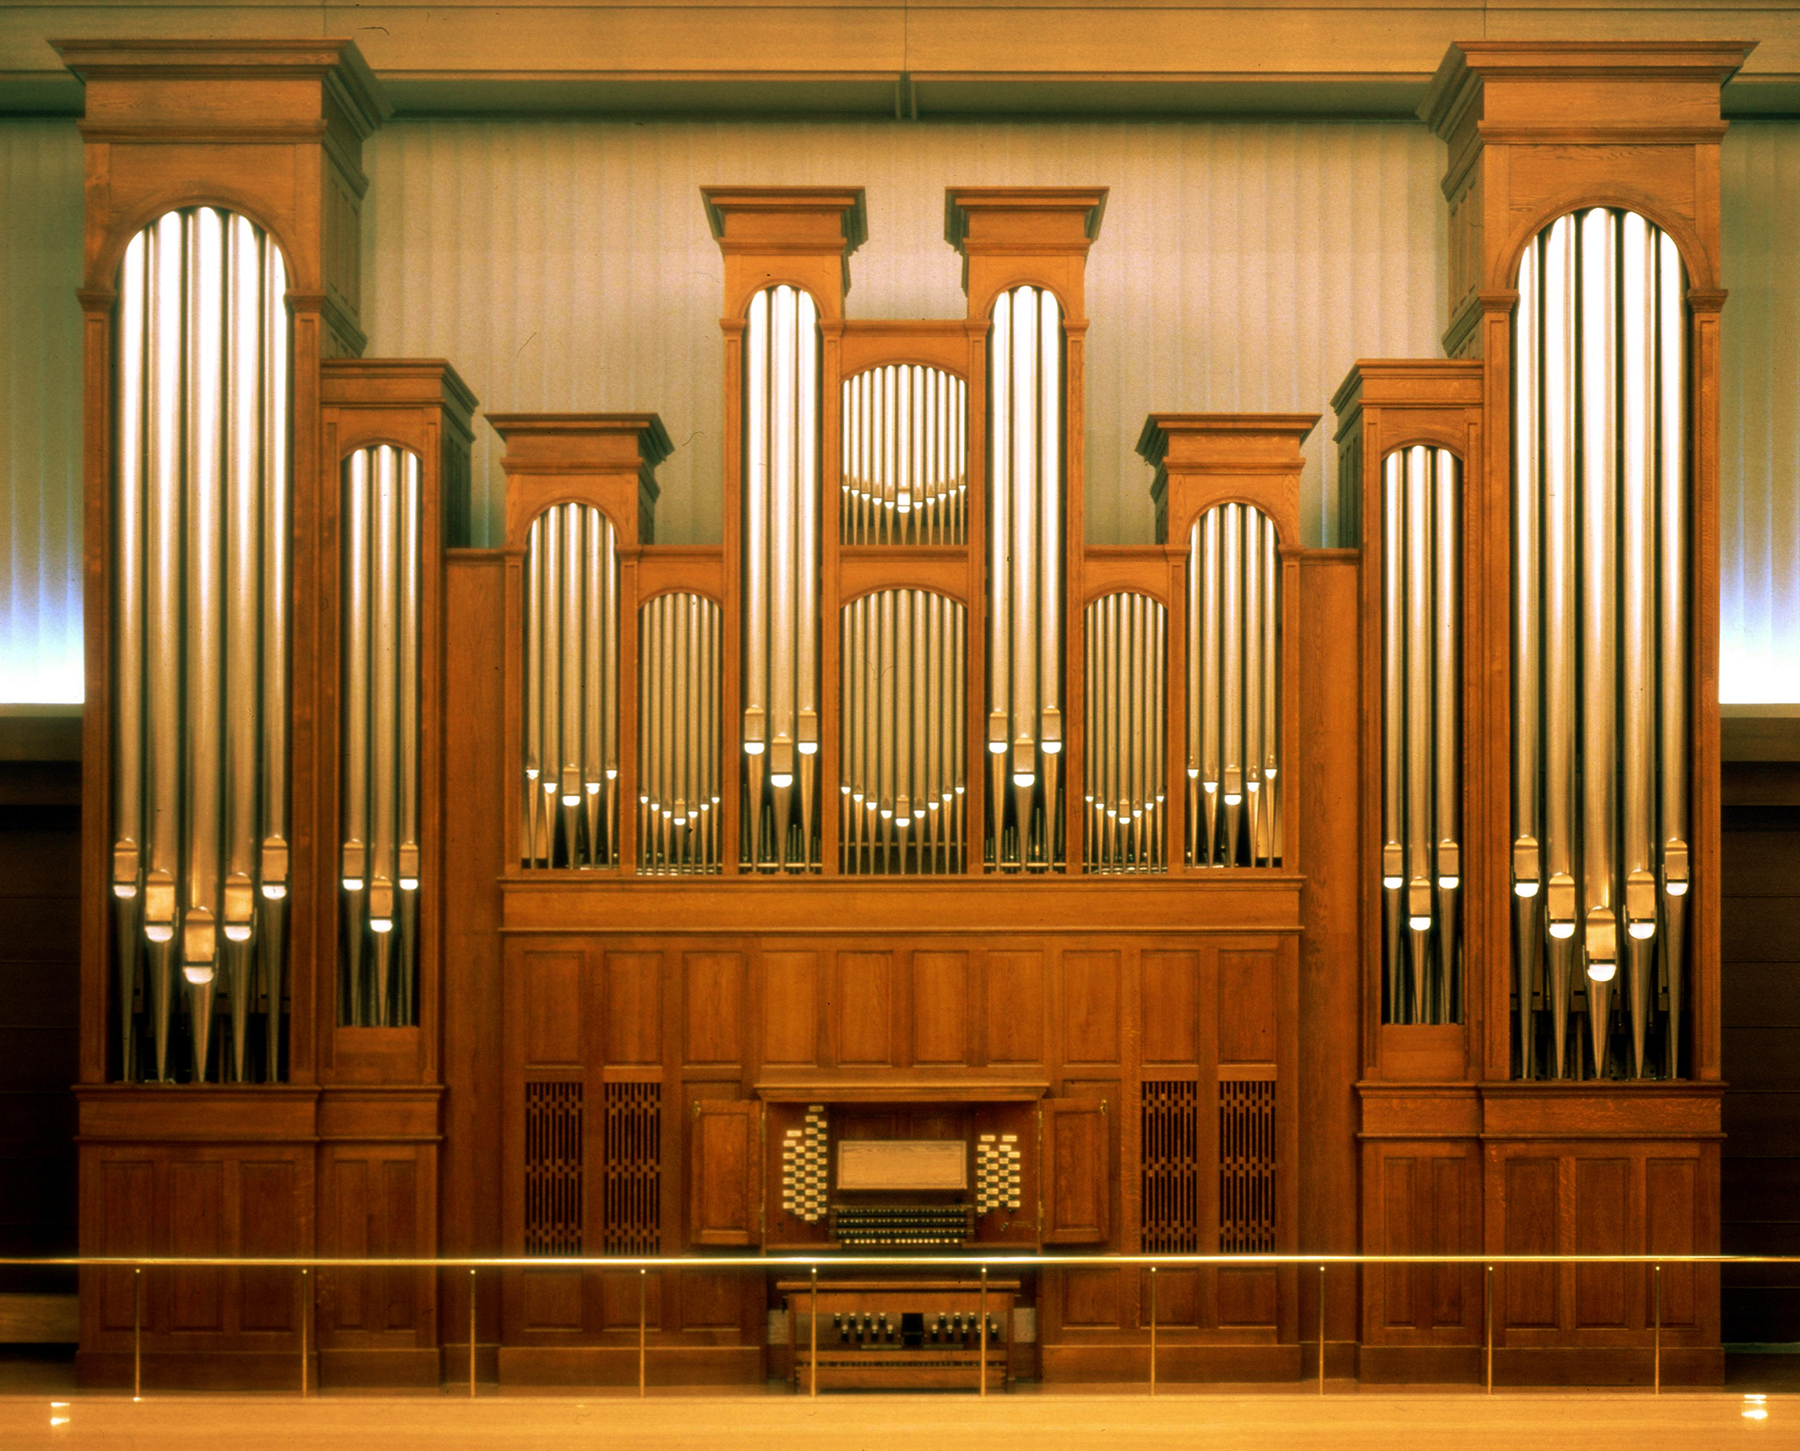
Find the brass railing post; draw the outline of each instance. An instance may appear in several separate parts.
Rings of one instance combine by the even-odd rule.
[[[811,1267],[811,1288],[809,1314],[809,1337],[810,1341],[809,1362],[809,1396],[817,1397],[817,1337],[818,1315],[817,1303],[818,1289],[818,1269],[816,1264]]]
[[[477,1396],[477,1365],[476,1361],[477,1341],[477,1313],[478,1309],[477,1288],[477,1269],[471,1266],[469,1273],[468,1373],[469,1381],[469,1394],[472,1399]]]
[[[1321,1396],[1325,1394],[1326,1366],[1326,1265],[1321,1263],[1319,1267],[1318,1294],[1318,1392]]]
[[[142,1267],[137,1265],[134,1269],[134,1319],[133,1342],[134,1377],[134,1401],[140,1401],[142,1397],[141,1360],[142,1282]]]
[[[1157,1270],[1153,1265],[1149,1270],[1150,1312],[1149,1322],[1150,1338],[1149,1377],[1149,1393],[1152,1398],[1156,1393],[1157,1321]]]
[[[1660,1395],[1661,1373],[1661,1264],[1653,1266],[1654,1327],[1653,1336],[1653,1394]]]
[[[1493,1279],[1494,1267],[1490,1264],[1485,1266],[1484,1285],[1484,1336],[1485,1358],[1485,1392],[1491,1396],[1493,1387]]]
[[[988,1307],[987,1288],[988,1272],[987,1265],[982,1265],[981,1271],[979,1346],[979,1395],[985,1397],[987,1393],[987,1352],[988,1340],[987,1333]]]
[[[299,1319],[300,1341],[300,1392],[303,1399],[310,1394],[309,1337],[308,1333],[310,1298],[310,1267],[302,1267],[299,1276]]]
[[[647,1269],[640,1267],[639,1319],[638,1334],[638,1387],[640,1399],[646,1396],[647,1319]]]

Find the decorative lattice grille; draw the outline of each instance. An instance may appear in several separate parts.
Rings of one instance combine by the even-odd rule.
[[[1143,1250],[1148,1253],[1198,1253],[1201,1249],[1199,1233],[1199,1085],[1193,1081],[1150,1081],[1143,1084],[1141,1119],[1142,1155]]]
[[[1253,1253],[1274,1251],[1276,1213],[1274,1176],[1275,1162],[1274,1129],[1275,1083],[1267,1080],[1226,1080],[1219,1083],[1219,1250],[1223,1253]]]
[[[524,1253],[529,1256],[581,1255],[583,1248],[583,1158],[582,1137],[583,1087],[579,1081],[525,1083]]]
[[[660,1253],[661,1189],[661,1087],[659,1083],[606,1083],[604,1090],[604,1253],[646,1255]]]

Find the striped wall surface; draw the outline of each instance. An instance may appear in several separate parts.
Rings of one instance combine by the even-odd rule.
[[[946,184],[1106,183],[1112,198],[1090,265],[1087,464],[1091,540],[1106,543],[1149,539],[1148,473],[1130,448],[1145,414],[1153,409],[1326,411],[1329,395],[1356,356],[1438,356],[1446,286],[1440,147],[1422,127],[1399,123],[769,123],[421,120],[392,122],[368,144],[364,291],[370,355],[448,355],[491,409],[660,410],[678,447],[663,469],[658,538],[678,543],[717,540],[721,461],[720,255],[706,231],[697,191],[701,183],[860,183],[868,189],[870,239],[852,260],[852,317],[960,317],[959,261],[941,239]],[[0,477],[0,702],[80,699],[79,535],[81,144],[71,120],[0,121]],[[1723,472],[1723,699],[1800,702],[1800,352],[1800,231],[1784,223],[1800,205],[1800,124],[1739,121],[1726,136]],[[1304,482],[1307,539],[1335,540],[1333,455],[1315,435]],[[499,537],[499,443],[484,423],[477,439],[478,539]]]

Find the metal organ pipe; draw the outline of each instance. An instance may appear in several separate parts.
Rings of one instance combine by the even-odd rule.
[[[1555,221],[1532,241],[1522,262],[1514,347],[1517,395],[1532,400],[1536,413],[1519,417],[1513,486],[1515,673],[1528,677],[1514,701],[1515,892],[1532,901],[1544,873],[1544,938],[1529,910],[1517,913],[1515,1031],[1523,1076],[1678,1076],[1684,951],[1683,899],[1688,885],[1687,760],[1685,278],[1675,244],[1642,216],[1616,209],[1594,208]],[[1539,952],[1546,962],[1541,1009],[1528,988]],[[1541,867],[1527,841],[1542,821]],[[1569,1022],[1579,1014],[1587,1031],[1570,1041]],[[1624,990],[1614,1002],[1613,979],[1622,966]],[[1576,988],[1577,948],[1587,981]],[[1542,584],[1522,572],[1536,564]]]
[[[113,759],[117,1066],[125,1080],[280,1078],[287,887],[287,672],[289,371],[285,268],[277,248],[248,219],[205,206],[167,213],[130,240],[120,266],[115,385]],[[175,973],[178,962],[187,985],[186,1074],[176,1061]],[[230,1042],[216,1065],[211,1048],[217,992],[224,987]]]
[[[965,491],[966,382],[955,375],[928,365],[885,364],[848,378],[842,383],[842,498],[840,542],[845,545],[957,545],[964,542],[962,507]]]
[[[564,501],[545,510],[529,526],[522,572],[525,594],[525,674],[522,857],[525,867],[608,868],[617,866],[617,749],[619,590],[617,535],[612,522],[594,506]]]
[[[1459,897],[1461,884],[1459,679],[1459,463],[1446,449],[1413,445],[1383,458],[1382,643],[1382,896],[1385,1020],[1400,1023],[1444,1023],[1458,1020]]]
[[[416,453],[390,445],[371,445],[354,451],[342,464],[344,557],[341,770],[343,789],[340,859],[343,880],[340,1020],[347,1026],[408,1026],[414,1019],[420,848],[418,832],[420,554],[422,465]]]
[[[1166,609],[1160,601],[1134,592],[1116,592],[1092,601],[1084,611],[1086,678],[1089,729],[1083,788],[1088,818],[1084,832],[1086,869],[1097,873],[1165,871],[1161,807],[1167,793],[1161,777],[1166,757],[1163,684],[1166,642]]]
[[[990,444],[990,631],[988,692],[991,765],[989,856],[1000,870],[1049,870],[1060,861],[1060,805],[1056,767],[1062,744],[1060,657],[1062,636],[1061,553],[1064,546],[1062,513],[1063,345],[1060,303],[1050,292],[1023,285],[996,298],[989,340]]]
[[[744,620],[744,810],[742,860],[751,870],[816,870],[818,627],[817,615],[820,345],[816,305],[810,294],[779,284],[755,294],[747,311],[743,338]]]
[[[1197,791],[1191,792],[1186,852],[1190,866],[1278,865],[1283,835],[1280,772],[1280,553],[1273,522],[1252,506],[1233,502],[1212,506],[1191,525],[1188,543],[1187,597],[1190,679],[1199,682],[1187,700],[1189,746],[1198,745]],[[1152,684],[1157,701],[1163,700],[1160,674]],[[1166,632],[1166,624],[1151,619],[1146,628]]]
[[[718,833],[720,712],[719,680],[722,615],[717,603],[686,591],[657,595],[640,607],[639,870],[651,874],[702,874],[719,872],[722,842]]]
[[[923,590],[889,589],[862,596],[841,608],[840,633],[844,649],[841,677],[841,867],[846,874],[920,874],[963,871],[965,846],[959,802],[964,792],[964,697],[960,643],[966,612],[958,601]]]

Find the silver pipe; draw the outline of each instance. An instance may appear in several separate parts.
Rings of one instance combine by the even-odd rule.
[[[991,775],[989,794],[994,868],[1005,870],[1005,809],[1013,663],[1011,657],[1013,591],[1009,586],[1013,520],[1012,293],[1001,292],[994,303],[989,344],[990,498],[989,539],[988,745]]]
[[[1458,468],[1454,455],[1441,448],[1432,451],[1435,497],[1433,503],[1433,554],[1435,643],[1433,673],[1435,868],[1440,917],[1434,973],[1435,1022],[1449,1022],[1458,941],[1456,908],[1461,879],[1459,785],[1459,669]]]
[[[916,485],[919,461],[915,384],[918,370],[904,365],[893,368],[895,409],[890,421],[890,429],[895,443],[896,465],[894,478],[895,528],[894,543],[914,542],[914,511],[918,496]]]
[[[1151,829],[1151,867],[1155,870],[1166,870],[1166,861],[1167,741],[1167,634],[1168,610],[1159,602],[1152,602],[1153,631],[1150,665],[1152,701],[1152,756],[1154,783],[1151,794],[1154,813]]]
[[[1622,816],[1619,842],[1624,879],[1624,924],[1628,939],[1626,995],[1634,1078],[1645,1077],[1648,1021],[1654,1004],[1652,977],[1657,891],[1654,873],[1655,673],[1653,596],[1656,546],[1655,497],[1656,279],[1649,226],[1641,216],[1627,212],[1620,219],[1620,354],[1621,412],[1619,512]]]
[[[149,852],[144,891],[145,936],[151,947],[150,995],[156,1081],[169,1081],[168,1044],[173,1004],[178,875],[181,869],[182,805],[181,665],[183,488],[182,457],[184,223],[180,213],[170,212],[156,223],[150,247],[151,291],[148,301],[149,355],[147,444],[150,472],[145,622],[148,711]]]
[[[1406,757],[1405,641],[1403,600],[1406,558],[1402,543],[1404,532],[1404,451],[1396,450],[1383,459],[1382,551],[1382,738],[1383,742],[1382,805],[1382,904],[1387,948],[1387,1018],[1394,1023],[1407,1022],[1408,1000],[1403,989],[1405,966],[1400,955],[1402,941],[1399,926],[1404,905],[1401,894],[1405,884],[1406,863],[1403,843]]]
[[[612,526],[597,509],[586,509],[582,551],[580,704],[579,716],[581,781],[585,844],[580,859],[572,864],[592,868],[605,864],[601,824],[603,808],[605,722],[609,706],[604,680],[605,639],[611,602],[606,562],[612,551]]]
[[[579,865],[578,822],[583,795],[582,758],[585,702],[582,691],[584,602],[590,584],[584,573],[585,555],[584,533],[593,511],[573,502],[558,506],[562,515],[561,544],[562,595],[560,600],[559,719],[558,732],[559,746],[557,794],[562,811],[567,865],[572,869]]]
[[[1589,1027],[1596,1076],[1605,1076],[1612,979],[1618,961],[1616,905],[1614,898],[1614,845],[1618,828],[1616,655],[1617,649],[1617,401],[1616,218],[1604,208],[1593,208],[1581,216],[1581,546],[1582,552],[1581,667],[1584,689],[1581,715],[1582,783],[1581,826]]]
[[[247,218],[233,216],[226,235],[226,286],[230,296],[226,320],[225,517],[224,786],[225,849],[222,927],[231,1027],[231,1077],[239,1083],[247,1079],[256,892],[259,667],[258,656],[261,597],[261,330],[261,254],[255,230]]]
[[[1187,865],[1196,867],[1206,864],[1201,849],[1201,720],[1203,713],[1201,681],[1200,556],[1200,527],[1197,521],[1190,527],[1186,560],[1186,584],[1184,604],[1185,676],[1185,730],[1186,752],[1184,777],[1185,797],[1185,858]]]
[[[912,624],[912,590],[893,590],[886,594],[893,604],[893,682],[892,695],[894,714],[893,756],[893,818],[899,857],[899,870],[906,870],[906,857],[911,838],[914,777],[913,700],[916,684]]]
[[[603,608],[600,636],[600,667],[599,678],[601,747],[600,762],[603,784],[604,803],[601,814],[601,826],[606,849],[597,859],[597,864],[611,866],[619,865],[619,828],[618,799],[620,712],[620,632],[621,628],[620,577],[617,530],[609,519],[602,530],[601,557]]]
[[[1565,216],[1552,225],[1543,255],[1544,317],[1543,449],[1544,777],[1545,914],[1548,920],[1547,987],[1551,1010],[1553,1077],[1565,1077],[1569,1068],[1567,1033],[1570,1010],[1577,906],[1575,849],[1576,655],[1577,502],[1576,237],[1574,218]]]
[[[221,872],[224,661],[222,657],[224,596],[224,326],[226,314],[224,225],[220,212],[199,207],[189,216],[188,311],[190,376],[186,399],[187,469],[186,652],[186,784],[189,804],[181,959],[189,990],[195,1081],[204,1081],[209,1060],[221,909]]]
[[[529,866],[538,866],[542,854],[538,840],[538,799],[543,768],[542,739],[542,647],[544,599],[544,515],[540,515],[529,525],[524,569],[526,698],[525,703],[525,781],[523,799],[523,853]]]
[[[389,989],[397,871],[396,811],[397,685],[397,644],[399,601],[399,462],[396,449],[384,445],[375,449],[373,532],[372,643],[370,691],[371,785],[371,853],[369,879],[369,929],[375,934],[378,963],[374,979],[373,1024],[384,1027],[389,1021]]]
[[[1222,505],[1207,510],[1199,523],[1200,573],[1201,688],[1197,703],[1189,708],[1199,712],[1201,724],[1201,773],[1204,850],[1199,865],[1213,866],[1218,854],[1218,822],[1223,774],[1221,767],[1221,733],[1223,724],[1221,638],[1222,603],[1220,599],[1223,565],[1220,534],[1224,524]]]
[[[131,238],[120,269],[119,336],[117,387],[118,448],[114,564],[115,702],[113,775],[114,835],[112,885],[116,926],[114,1008],[120,1047],[120,1078],[128,1083],[138,1077],[134,1005],[142,959],[144,812],[145,561],[147,378],[152,233],[146,230]]]
[[[1244,663],[1243,667],[1244,731],[1243,757],[1245,812],[1247,818],[1248,864],[1260,865],[1264,824],[1261,809],[1263,670],[1262,652],[1263,554],[1261,539],[1262,516],[1260,510],[1247,505],[1242,509],[1244,531],[1243,560]]]
[[[690,839],[688,831],[690,812],[698,810],[689,779],[691,752],[690,688],[691,682],[691,664],[695,656],[691,627],[696,599],[693,595],[668,596],[672,617],[672,703],[666,735],[671,769],[669,787],[674,800],[672,819],[679,860],[685,865],[690,859],[686,848]]]
[[[1044,756],[1044,853],[1048,864],[1056,859],[1056,823],[1060,809],[1055,770],[1062,748],[1062,385],[1062,335],[1060,303],[1054,294],[1046,290],[1039,293],[1038,427],[1039,537],[1037,545],[1040,580],[1038,595],[1038,667],[1042,677],[1038,736]]]
[[[265,1077],[272,1082],[282,1077],[281,1053],[289,860],[287,836],[288,791],[289,529],[289,352],[285,267],[278,247],[264,236],[262,298],[264,349],[262,387],[264,440],[262,449],[263,519],[262,710],[261,728],[263,759],[260,784],[263,838],[259,914],[259,957],[265,1008]]]
[[[819,433],[820,377],[819,340],[816,305],[810,295],[803,292],[797,296],[797,357],[796,401],[798,534],[795,569],[798,591],[797,614],[796,673],[802,865],[809,869],[815,864],[813,810],[817,787],[817,754],[819,746],[818,588],[820,563],[819,493],[820,485]]]
[[[1124,864],[1129,870],[1141,867],[1144,853],[1145,807],[1147,799],[1147,750],[1149,730],[1145,668],[1148,646],[1145,596],[1133,592],[1124,599],[1130,611],[1131,645],[1125,663],[1132,716],[1129,744],[1131,768],[1130,810],[1130,850]]]
[[[552,506],[544,516],[545,531],[543,633],[539,643],[542,659],[542,772],[540,783],[541,830],[547,868],[557,865],[558,819],[564,761],[563,734],[563,703],[568,684],[564,676],[563,627],[571,581],[566,578],[565,534],[566,512],[562,506]]]
[[[911,591],[910,605],[912,636],[911,694],[913,763],[911,771],[914,850],[921,871],[930,869],[923,857],[926,847],[930,803],[930,704],[931,686],[928,625],[928,595],[920,591]]]
[[[1405,904],[1411,957],[1410,1022],[1425,1023],[1429,941],[1426,935],[1433,925],[1431,871],[1432,818],[1431,771],[1431,542],[1433,534],[1428,449],[1413,446],[1406,456],[1405,707],[1406,778],[1404,832],[1407,883]]]
[[[1227,866],[1238,866],[1239,819],[1243,794],[1243,739],[1244,723],[1242,602],[1242,545],[1241,506],[1228,502],[1221,521],[1223,572],[1221,621],[1222,639],[1222,792],[1226,842],[1222,863]]]
[[[1109,870],[1116,870],[1123,847],[1123,836],[1129,808],[1125,790],[1124,757],[1127,748],[1126,703],[1116,688],[1105,688],[1105,714],[1107,789],[1106,796],[1108,816],[1104,829],[1103,857]],[[1120,619],[1120,600],[1118,594],[1108,594],[1104,604],[1106,626],[1102,670],[1102,681],[1116,682],[1119,677],[1125,622]]]
[[[1676,244],[1666,234],[1658,237],[1658,391],[1659,433],[1657,526],[1660,564],[1657,601],[1661,647],[1659,676],[1659,809],[1666,927],[1661,954],[1667,993],[1664,1064],[1665,1077],[1680,1077],[1684,992],[1686,900],[1689,888],[1687,686],[1689,666],[1687,588],[1688,550],[1687,545],[1686,328],[1684,268]]]
[[[408,450],[401,453],[399,521],[399,590],[397,628],[397,733],[398,845],[396,861],[396,884],[399,889],[400,935],[396,943],[395,1024],[403,1026],[415,1024],[414,983],[418,945],[417,930],[419,881],[421,873],[418,808],[419,764],[419,662],[421,609],[422,463],[418,455]]]
[[[1040,609],[1037,553],[1040,479],[1036,419],[1039,316],[1035,289],[1022,287],[1015,290],[1012,355],[1014,424],[1012,429],[1014,498],[1011,583],[1013,599],[1012,679],[1010,732],[1012,777],[1015,791],[1035,785],[1038,719],[1038,663],[1033,641]],[[1030,797],[1016,798],[1020,864],[1029,860]]]
[[[797,370],[797,300],[793,288],[775,287],[771,302],[770,479],[770,735],[769,766],[774,798],[776,865],[785,870],[788,865],[791,794],[796,772],[796,673],[797,613],[796,578],[798,567],[796,506],[798,493],[796,420]]]
[[[952,737],[953,785],[950,805],[953,811],[953,836],[957,851],[956,870],[963,870],[967,862],[969,831],[966,813],[967,802],[965,769],[967,758],[966,724],[966,608],[958,603],[952,610],[953,632],[950,669],[952,684]]]
[[[745,653],[743,712],[743,748],[748,758],[748,791],[743,804],[751,866],[761,865],[761,824],[769,726],[770,550],[768,535],[770,481],[770,318],[771,290],[757,292],[748,309],[744,339],[745,408],[744,419],[745,538],[743,564],[744,594],[743,649]]]
[[[1262,547],[1263,553],[1261,619],[1262,623],[1263,747],[1261,762],[1261,810],[1265,838],[1263,856],[1270,865],[1276,864],[1282,856],[1280,796],[1280,563],[1274,522],[1264,517],[1262,527]]]
[[[1098,639],[1097,602],[1087,604],[1083,614],[1084,684],[1084,757],[1083,860],[1088,870],[1093,871],[1101,865],[1097,853],[1098,833],[1096,827],[1096,779],[1101,740],[1097,725],[1100,690],[1096,687]]]
[[[897,789],[896,772],[896,646],[894,612],[894,591],[888,590],[879,594],[879,724],[878,728],[879,816],[878,836],[885,866],[887,850],[893,839]]]
[[[1519,273],[1514,345],[1515,386],[1513,404],[1515,418],[1513,512],[1513,845],[1512,878],[1515,897],[1514,988],[1521,1078],[1535,1078],[1537,1065],[1533,993],[1541,951],[1540,924],[1543,831],[1539,816],[1542,642],[1540,480],[1540,359],[1543,347],[1541,328],[1540,241],[1536,240],[1525,251]]]

